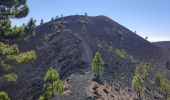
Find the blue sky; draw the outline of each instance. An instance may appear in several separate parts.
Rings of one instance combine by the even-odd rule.
[[[22,25],[20,24],[25,23],[29,20],[27,19],[33,18],[37,20],[38,25],[42,17],[45,23],[46,22],[50,20],[51,20],[51,18],[62,14],[65,16],[79,14],[83,14],[86,12],[91,16],[104,15],[109,17],[117,22],[133,31],[137,31],[137,35],[138,34],[143,37],[148,36],[149,41],[163,41],[170,40],[170,0],[27,0],[28,6],[29,4],[30,11],[29,15],[25,18],[18,20],[12,20],[13,25]]]

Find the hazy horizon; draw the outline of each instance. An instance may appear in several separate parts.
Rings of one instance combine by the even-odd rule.
[[[87,14],[91,16],[104,15],[108,17],[122,25],[126,27],[132,31],[136,31],[138,35],[139,35],[145,38],[147,36],[149,41],[153,42],[158,41],[170,41],[170,19],[169,21],[170,15],[170,1],[166,0],[156,0],[158,1],[153,0],[147,1],[149,0],[144,0],[140,1],[132,0],[125,1],[121,0],[118,1],[114,0],[106,0],[108,1],[100,0],[101,1],[95,0],[92,1],[88,0],[83,0],[79,1],[79,0],[70,1],[64,0],[60,1],[56,0],[51,0],[51,2],[43,0],[41,2],[38,0],[28,0],[28,5],[30,9],[30,11],[29,15],[25,18],[17,20],[12,20],[12,24],[17,26],[27,22],[30,18],[33,18],[37,20],[37,24],[39,24],[41,19],[43,18],[44,22],[46,22],[50,21],[52,17],[59,16],[63,13],[63,16],[73,15],[77,14],[82,15],[86,12],[87,12]]]

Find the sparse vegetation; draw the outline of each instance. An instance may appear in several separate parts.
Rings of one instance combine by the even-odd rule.
[[[144,69],[143,73],[143,77],[146,79],[148,79],[148,77],[154,70],[154,66],[150,64],[144,64],[144,68],[142,69]]]
[[[148,77],[152,72],[154,70],[154,66],[150,64],[147,64],[143,62],[138,62],[137,65],[136,69],[136,73],[137,73],[144,79],[148,79]]]
[[[107,34],[110,34],[111,32],[109,28],[105,27],[104,30]]]
[[[121,58],[129,60],[132,62],[136,62],[135,58],[127,53],[124,49],[116,49],[115,51],[115,55],[119,56]]]
[[[98,16],[90,16],[86,13],[83,15],[76,15],[64,17],[62,16],[64,15],[52,17],[50,22],[45,23],[41,18],[40,25],[36,28],[36,19],[31,18],[28,23],[20,25],[21,24],[10,19],[13,18],[22,18],[28,15],[29,10],[26,1],[28,0],[0,0],[0,75],[0,100],[5,100],[30,99],[48,100],[61,98],[62,99],[69,99],[71,100],[84,98],[85,99],[140,99],[161,99],[170,100],[170,80],[168,80],[169,76],[165,77],[170,73],[164,75],[164,72],[169,72],[170,68],[169,53],[168,48],[162,48],[162,46],[157,46],[148,41],[148,37],[142,38],[137,34],[124,27],[115,21],[106,17],[103,14]],[[59,69],[64,81],[61,81],[59,73],[56,69]],[[56,65],[56,68],[48,68],[49,65]],[[93,60],[91,59],[95,52],[96,53]],[[163,71],[155,74],[157,70]],[[38,58],[35,63],[31,63],[37,58]],[[92,69],[89,69],[89,64],[91,64]],[[51,8],[50,12],[56,10]],[[153,69],[155,64],[157,69]],[[36,53],[33,49],[37,51],[38,57]],[[16,25],[12,25],[13,21]],[[9,95],[5,93],[9,91]],[[135,91],[137,95],[133,95]],[[64,13],[67,15],[68,11]],[[29,64],[23,62],[30,62]],[[60,4],[64,4],[61,1]],[[81,5],[76,7],[82,7]],[[106,60],[107,64],[104,64]],[[94,77],[94,80],[90,79]],[[114,16],[109,14],[110,16]],[[23,41],[28,40],[30,41]]]
[[[46,45],[48,43],[49,39],[48,35],[46,34],[48,33],[45,33],[43,39],[43,44]]]
[[[64,27],[63,22],[57,23],[53,22],[50,26],[51,29],[56,32],[62,32]]]
[[[92,66],[92,70],[96,79],[99,80],[101,80],[103,76],[103,72],[104,68],[103,69],[104,62],[99,52],[98,51],[95,55],[94,59],[93,60]]]
[[[124,59],[128,57],[128,56],[127,52],[123,49],[116,49],[115,54],[122,58],[124,58]]]

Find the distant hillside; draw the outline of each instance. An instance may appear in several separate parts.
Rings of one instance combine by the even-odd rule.
[[[87,17],[87,16],[74,15],[56,19],[38,26],[37,25],[36,31],[36,35],[28,41],[14,40],[10,40],[10,43],[17,42],[21,48],[21,50],[35,49],[37,53],[37,59],[31,64],[26,63],[18,66],[16,69],[18,76],[18,80],[13,84],[4,84],[2,87],[3,89],[8,91],[9,95],[15,100],[36,100],[42,92],[43,82],[44,76],[48,69],[48,68],[52,66],[60,72],[60,75],[63,80],[68,80],[70,85],[71,85],[70,94],[56,96],[57,100],[84,100],[93,99],[87,96],[86,88],[93,77],[91,69],[91,64],[94,56],[97,51],[100,52],[105,62],[104,71],[104,79],[110,84],[118,84],[123,87],[131,87],[130,83],[135,71],[134,63],[131,63],[129,60],[123,59],[114,54],[116,49],[123,49],[129,53],[127,54],[134,56],[134,58],[138,60],[147,62],[155,65],[158,70],[168,71],[165,66],[167,60],[170,60],[170,54],[168,50],[164,49],[159,46],[155,45],[144,39],[128,29],[109,18],[105,16],[97,16],[93,17],[91,16]],[[62,21],[64,28],[61,30],[56,30],[51,27],[55,24],[60,24]],[[86,31],[82,32],[82,27],[86,27]],[[152,89],[152,84],[146,88]],[[154,96],[151,96],[150,99],[153,100]]]
[[[159,46],[170,50],[170,41],[162,41],[160,42],[153,42],[153,44],[155,44]]]

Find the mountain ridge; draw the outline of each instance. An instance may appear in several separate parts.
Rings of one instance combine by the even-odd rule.
[[[59,18],[41,25],[37,26],[36,30],[36,34],[33,38],[32,36],[29,41],[17,40],[10,40],[10,43],[16,42],[21,47],[21,51],[29,49],[34,49],[37,53],[37,59],[31,64],[27,64],[27,63],[17,66],[16,71],[18,75],[18,81],[14,84],[7,84],[3,85],[3,88],[8,91],[10,96],[15,100],[21,100],[25,99],[28,100],[37,99],[42,92],[43,82],[43,78],[48,68],[52,66],[60,72],[61,79],[66,80],[70,80],[74,82],[73,87],[77,85],[80,87],[81,79],[79,82],[80,84],[76,83],[75,77],[85,80],[90,81],[92,77],[86,77],[85,75],[90,72],[87,76],[91,76],[91,65],[94,55],[98,50],[101,54],[106,63],[104,66],[104,78],[108,83],[112,84],[117,83],[124,87],[130,87],[130,83],[135,71],[135,64],[125,59],[123,59],[112,53],[117,49],[123,49],[129,53],[127,54],[134,56],[135,59],[139,60],[156,65],[157,70],[161,70],[169,72],[165,67],[166,61],[170,59],[169,51],[151,43],[128,29],[109,18],[104,16],[89,17],[87,16],[73,15],[75,16],[70,16]],[[73,99],[86,95],[84,90],[87,84],[83,84],[83,89],[77,90],[71,89],[73,94],[70,94],[69,97]],[[63,22],[64,27],[62,31],[54,30],[49,26]],[[82,33],[81,31],[84,24],[88,32]],[[44,41],[45,35],[48,38],[46,42]],[[85,97],[85,100],[90,97]],[[151,86],[147,88],[152,88]],[[70,99],[67,97],[68,100]],[[84,77],[81,76],[84,75]]]

